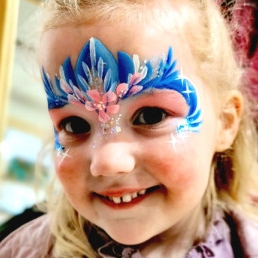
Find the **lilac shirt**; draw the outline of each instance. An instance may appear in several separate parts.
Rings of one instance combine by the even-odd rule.
[[[232,211],[226,214],[218,212],[216,214],[208,232],[205,240],[192,248],[185,257],[188,258],[205,258],[209,257],[222,258],[240,257],[251,258],[258,258],[258,224],[248,219],[238,212]],[[26,224],[15,231],[0,243],[0,258],[54,258],[52,250],[54,239],[50,234],[49,223],[49,215],[45,215]],[[137,249],[130,247],[126,247],[114,242],[107,236],[103,235],[103,232],[100,233],[95,230],[94,234],[101,238],[102,242],[100,246],[95,248],[99,255],[99,257],[108,258],[144,258]]]

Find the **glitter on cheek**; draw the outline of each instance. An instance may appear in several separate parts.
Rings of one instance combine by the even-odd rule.
[[[60,157],[65,153],[65,147],[60,145],[60,147],[56,149],[57,156]]]
[[[170,134],[171,140],[168,142],[172,143],[173,148],[176,153],[178,144],[185,144],[186,142],[186,140],[189,136],[189,132],[185,131],[181,132],[177,132],[176,136],[173,132]]]
[[[58,133],[55,128],[54,130],[55,146],[55,150],[58,160],[58,165],[60,166],[66,158],[71,158],[71,155],[69,155],[70,149],[71,148],[67,148],[61,144],[59,138]]]
[[[63,151],[64,152],[58,153],[57,151],[57,156],[60,158],[62,159],[58,162],[60,166],[66,158],[70,158],[72,157],[68,154],[70,150],[68,147],[68,149]]]
[[[180,144],[184,144],[186,143],[186,139],[190,136],[190,132],[189,128],[186,127],[186,118],[178,118],[177,120],[172,123],[171,128],[170,139],[168,142],[172,145],[174,152],[177,152],[177,146]],[[184,130],[182,129],[183,127],[184,129]]]

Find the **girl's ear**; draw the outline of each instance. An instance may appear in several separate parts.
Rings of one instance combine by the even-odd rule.
[[[242,113],[243,107],[243,100],[242,96],[240,92],[236,90],[232,90],[227,93],[222,101],[222,104],[219,118],[218,141],[217,140],[216,150],[217,152],[221,152],[229,148],[232,144],[236,136],[238,131]]]

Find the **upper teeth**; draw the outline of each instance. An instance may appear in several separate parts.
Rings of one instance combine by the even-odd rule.
[[[120,197],[107,197],[115,203],[118,204],[122,202],[126,202],[127,203],[131,201],[139,195],[144,195],[146,192],[146,190],[144,189],[138,192],[134,192],[130,194],[126,194]]]

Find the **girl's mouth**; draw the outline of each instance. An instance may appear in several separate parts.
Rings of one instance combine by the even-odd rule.
[[[145,189],[143,189],[139,191],[128,193],[119,196],[117,195],[102,195],[95,193],[95,195],[103,200],[106,204],[112,205],[120,205],[134,203],[141,201],[143,199],[148,195],[161,188],[159,187],[161,186],[155,186]]]

